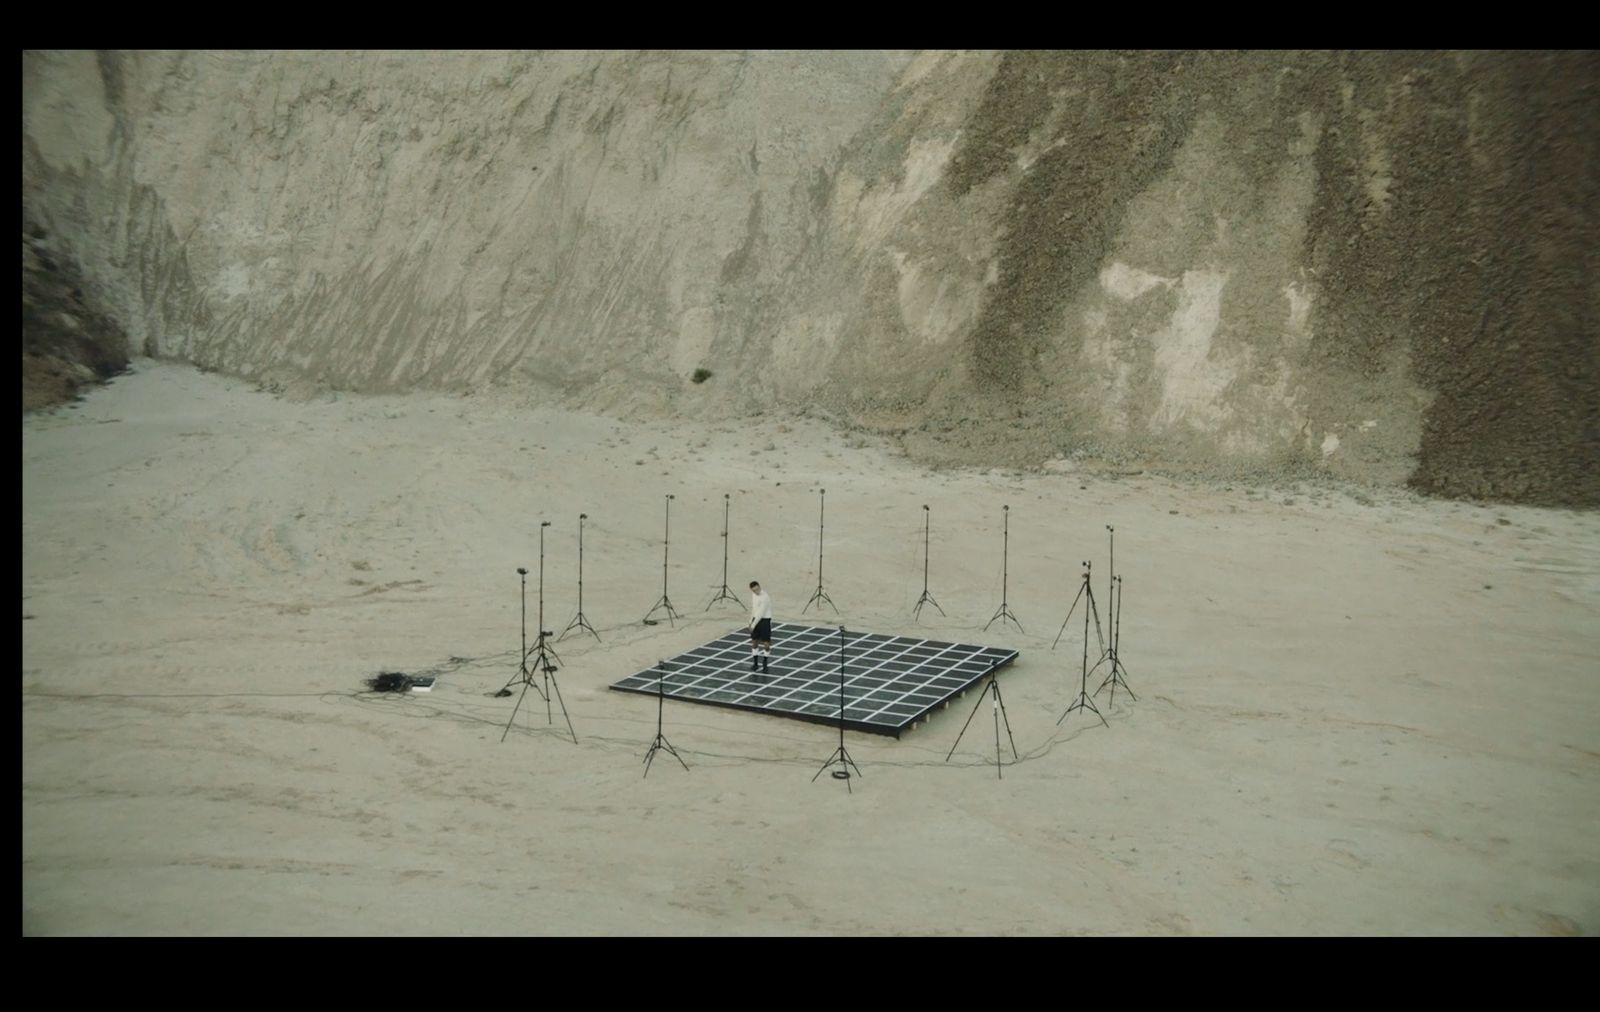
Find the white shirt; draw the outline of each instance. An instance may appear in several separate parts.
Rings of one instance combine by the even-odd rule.
[[[763,619],[769,619],[773,616],[770,596],[764,591],[752,594],[751,611],[751,625]]]

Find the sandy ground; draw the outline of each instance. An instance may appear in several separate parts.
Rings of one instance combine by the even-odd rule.
[[[1204,488],[1145,475],[930,472],[812,420],[650,426],[533,409],[496,397],[339,397],[296,403],[184,367],[146,363],[77,406],[23,420],[23,923],[25,934],[1596,934],[1600,909],[1600,516],[1329,489]],[[828,487],[827,588],[849,627],[1014,645],[1022,656],[1001,680],[1022,760],[995,777],[992,723],[976,720],[952,763],[943,761],[974,701],[970,695],[899,740],[852,734],[846,742],[865,775],[852,786],[811,776],[837,743],[826,727],[701,706],[668,704],[665,731],[693,769],[661,762],[640,778],[656,707],[608,683],[743,623],[732,605],[704,609],[721,577],[721,494],[733,494],[730,584],[761,579],[788,620],[814,589],[818,485]],[[576,609],[576,515],[586,510],[584,609],[604,640],[568,635],[558,676],[580,743],[564,740],[536,698],[501,742],[513,700],[493,696],[516,670],[519,565],[538,567],[538,520],[547,519],[546,626],[562,630]],[[1110,728],[1077,713],[1056,725],[1078,688],[1081,629],[1050,648],[1089,557],[1102,595],[1107,522],[1117,526],[1117,567],[1126,579],[1123,653],[1138,700],[1098,698]],[[649,628],[640,621],[660,593],[664,494],[675,493],[669,593],[685,620]],[[1001,504],[1012,506],[1009,600],[1028,632],[980,631],[1000,601]],[[363,694],[362,680],[384,670],[441,673],[432,695]],[[932,506],[931,591],[950,617],[910,617],[922,583],[922,503]]]

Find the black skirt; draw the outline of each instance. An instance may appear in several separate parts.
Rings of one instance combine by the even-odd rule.
[[[769,642],[771,639],[771,618],[765,618],[756,622],[751,632],[751,637],[753,641]]]

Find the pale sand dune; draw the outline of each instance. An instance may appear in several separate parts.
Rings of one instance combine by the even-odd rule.
[[[74,409],[23,420],[23,920],[25,934],[535,934],[1082,933],[1107,934],[1595,934],[1600,908],[1600,516],[1428,501],[1383,492],[1368,506],[1346,491],[1214,489],[1146,477],[926,471],[811,422],[756,419],[745,425],[634,425],[472,397],[349,398],[295,404],[186,367],[146,364]],[[606,690],[607,683],[742,623],[732,605],[704,608],[720,578],[721,493],[733,492],[731,585],[761,579],[788,621],[814,588],[818,484],[828,487],[827,589],[850,627],[907,633],[921,582],[921,503],[932,505],[931,589],[950,619],[924,611],[927,635],[1015,645],[1022,657],[1001,679],[1022,762],[994,776],[992,723],[977,719],[952,764],[942,762],[974,700],[969,696],[898,741],[851,734],[846,743],[865,774],[853,791],[813,773],[837,742],[828,728],[706,707],[668,704],[665,730],[693,768],[640,765],[656,721],[653,701]],[[562,630],[575,611],[576,515],[587,511],[584,608],[605,639],[568,635],[558,678],[581,743],[562,740],[537,700],[502,744],[518,630],[517,565],[537,567],[537,521],[548,518],[545,626]],[[1055,726],[1077,689],[1081,627],[1049,649],[1089,557],[1103,598],[1107,522],[1117,525],[1117,565],[1126,578],[1124,654],[1138,702],[1099,700],[1110,728],[1076,714]],[[686,620],[652,628],[639,622],[660,592],[662,496],[675,493],[670,594]],[[421,671],[455,658],[431,696],[357,696],[362,680],[382,670]],[[1028,634],[979,631],[999,603],[1000,504],[1012,505],[1010,599]]]

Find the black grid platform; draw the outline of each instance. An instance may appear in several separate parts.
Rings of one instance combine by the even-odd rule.
[[[660,678],[664,695],[675,700],[724,706],[833,725],[839,719],[841,634],[839,628],[774,622],[769,673],[751,672],[749,631],[740,629],[667,660],[664,678],[655,666],[611,684],[612,689],[655,696]],[[993,667],[1003,666],[1018,658],[1015,650],[845,630],[843,634],[845,727],[859,731],[897,736],[980,679]]]

